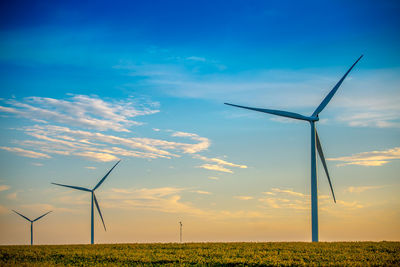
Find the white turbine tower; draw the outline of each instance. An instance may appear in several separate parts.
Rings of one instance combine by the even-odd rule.
[[[31,220],[25,216],[18,212],[14,210],[11,210],[14,212],[19,215],[23,218],[29,221],[31,225],[30,229],[31,235],[31,245],[33,245],[33,224],[36,220],[37,221],[43,217],[53,211],[50,211],[40,216],[33,220]]]
[[[99,205],[95,195],[95,190],[101,185],[111,172],[117,165],[120,161],[118,161],[107,173],[97,184],[93,189],[90,189],[82,187],[66,185],[55,183],[51,183],[55,185],[56,185],[70,188],[83,191],[90,192],[91,194],[91,244],[94,244],[94,206],[93,204],[95,203],[97,209],[103,224],[105,230],[106,232],[106,228],[105,225]]]
[[[329,175],[323,152],[319,138],[316,129],[315,124],[319,119],[319,114],[326,106],[332,98],[346,77],[353,68],[357,63],[364,55],[361,55],[333,88],[324,99],[321,103],[316,109],[311,116],[305,116],[295,113],[286,111],[266,109],[249,107],[225,103],[227,105],[233,106],[237,107],[256,111],[299,120],[303,120],[309,122],[311,127],[311,204],[312,226],[312,242],[319,242],[318,231],[318,202],[317,181],[316,158],[316,149],[317,149],[324,168],[326,174],[328,179],[333,198],[336,204],[335,197],[331,181]]]

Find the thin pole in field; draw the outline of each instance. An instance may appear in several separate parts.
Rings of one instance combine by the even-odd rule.
[[[182,222],[181,221],[179,222],[180,226],[180,243],[182,243]]]

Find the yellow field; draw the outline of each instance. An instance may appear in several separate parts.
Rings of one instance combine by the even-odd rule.
[[[361,266],[400,266],[400,242],[345,242],[323,243],[281,242],[283,243],[196,243],[178,244],[174,243],[166,244],[115,244],[93,245],[57,245],[21,246],[0,246],[0,266],[9,266],[34,265],[38,266],[49,265],[93,266],[128,265],[179,265],[183,266],[190,265],[262,265],[266,266],[275,265],[285,266],[300,265],[312,265]]]

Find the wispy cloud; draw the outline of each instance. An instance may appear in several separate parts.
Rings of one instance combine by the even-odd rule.
[[[204,156],[198,155],[197,155],[193,157],[199,159],[200,159],[207,162],[217,163],[218,165],[222,165],[232,167],[243,168],[247,168],[247,166],[245,165],[233,164],[235,163],[228,162],[224,160],[217,158],[208,158]]]
[[[92,166],[86,166],[85,168],[92,170],[96,169],[96,167]]]
[[[302,193],[296,192],[290,189],[286,189],[272,188],[271,190],[273,194],[274,193],[281,193],[290,195],[298,197],[305,197],[308,196]],[[272,193],[270,192],[265,192],[265,194],[267,194]]]
[[[131,188],[133,189],[127,189],[115,188],[111,189],[112,192],[125,194],[126,195],[131,195],[140,198],[149,199],[153,199],[177,194],[185,190],[185,188],[177,187],[160,187],[158,188],[145,188],[137,189]]]
[[[248,210],[221,210],[203,209],[196,207],[192,202],[183,202],[181,195],[184,192],[192,192],[193,190],[177,187],[161,187],[159,188],[145,188],[137,189],[133,188],[129,189],[123,188],[114,188],[108,192],[103,193],[103,206],[124,209],[137,209],[159,211],[159,212],[184,214],[198,217],[209,218],[220,220],[234,219],[251,218],[261,218],[266,216],[266,214],[261,212]]]
[[[6,196],[8,198],[6,199],[15,200],[17,199],[17,192],[12,192],[14,193],[11,193]]]
[[[297,200],[296,203],[295,203],[288,199],[282,198],[259,198],[258,200],[263,203],[267,204],[270,207],[276,209],[287,208],[285,209],[290,208],[298,210],[303,210],[307,209],[307,206],[306,206],[304,201],[301,201]]]
[[[385,150],[365,152],[359,153],[349,156],[333,158],[328,158],[328,160],[335,161],[344,162],[337,165],[338,166],[354,165],[367,166],[381,166],[392,161],[400,158],[400,147],[396,147],[394,148]]]
[[[364,205],[360,204],[359,203],[355,201],[351,202],[341,201],[343,200],[337,200],[337,204],[338,204],[350,209],[359,209],[364,208]]]
[[[83,157],[97,161],[112,161],[122,156],[128,157],[151,158],[149,159],[178,157],[180,156],[176,153],[193,154],[208,148],[211,142],[205,137],[201,137],[196,134],[180,132],[172,132],[170,136],[175,137],[190,138],[198,143],[188,143],[147,138],[125,137],[81,130],[74,130],[68,127],[64,127],[51,125],[34,125],[36,126],[26,127],[22,129],[28,135],[35,138],[37,140],[27,140],[18,142],[18,144],[35,148],[40,150],[49,154],[70,155],[74,155]]]
[[[107,153],[102,153],[87,151],[89,152],[79,152],[75,153],[75,155],[80,156],[97,161],[106,162],[118,160],[119,159],[115,156],[111,154]]]
[[[291,210],[289,209],[298,210],[306,210],[310,209],[310,195],[298,192],[291,189],[272,188],[271,191],[263,192],[263,194],[267,196],[258,199],[258,201],[264,204],[268,207],[275,209],[284,209]],[[365,207],[356,201],[350,202],[345,201],[341,200],[337,200],[336,204],[348,209],[357,209]],[[330,196],[326,195],[319,195],[319,203],[322,208],[332,202]]]
[[[67,209],[62,208],[58,208],[50,204],[44,203],[33,203],[29,204],[20,205],[21,210],[28,210],[31,212],[29,213],[36,214],[29,219],[34,219],[38,217],[44,213],[45,212],[51,211],[58,210],[66,211]]]
[[[219,180],[219,177],[211,176],[209,177],[208,178],[208,179],[213,180]]]
[[[115,66],[116,68],[127,71],[129,75],[140,76],[146,77],[146,83],[150,84],[153,88],[157,88],[170,95],[181,97],[226,100],[227,95],[229,95],[229,100],[243,101],[258,105],[264,104],[276,106],[280,102],[285,104],[292,103],[297,106],[301,103],[311,103],[307,93],[313,92],[312,89],[321,88],[321,82],[325,77],[321,78],[317,81],[312,81],[316,74],[294,72],[286,70],[254,70],[240,73],[228,74],[209,75],[198,71],[198,66],[195,68],[174,64],[165,65],[155,64],[141,65],[127,64]],[[222,70],[227,67],[219,63],[207,60],[203,60],[199,57],[191,57],[190,61],[202,63],[207,62],[214,64],[217,70]],[[297,101],[299,96],[303,101]],[[302,80],[300,84],[299,80],[299,76]]]
[[[353,193],[361,193],[368,190],[371,190],[383,188],[386,186],[382,185],[379,185],[381,186],[351,186],[346,189],[346,192]]]
[[[184,132],[173,132],[171,136],[176,137],[186,137],[199,142],[196,144],[179,144],[178,146],[182,149],[184,153],[192,154],[200,152],[207,149],[210,145],[210,140],[207,138],[198,136],[197,134]]]
[[[27,97],[20,101],[14,99],[10,99],[5,102],[8,106],[0,106],[0,111],[4,113],[9,113],[42,122],[52,121],[53,122],[62,123],[74,126],[79,126],[90,129],[94,129],[102,131],[111,130],[119,132],[129,132],[128,127],[132,125],[139,125],[143,123],[131,120],[134,117],[153,114],[160,111],[154,108],[159,105],[155,103],[138,104],[135,99],[130,99],[126,101],[120,101],[106,102],[97,97],[92,97],[84,95],[75,95],[65,99],[59,99],[40,97]]]
[[[186,57],[187,60],[197,61],[204,62],[207,60],[203,57],[193,56],[189,56],[191,57]]]
[[[154,64],[145,66],[139,65],[119,66],[120,70],[134,68],[135,74],[146,77],[145,83],[165,93],[175,96],[186,98],[197,98],[218,100],[259,107],[265,107],[281,109],[288,109],[299,112],[312,112],[319,104],[323,98],[340,78],[346,67],[340,70],[302,69],[293,70],[289,69],[254,69],[240,72],[230,73],[221,72],[212,74],[199,72],[187,66],[183,67],[177,64],[162,65]],[[400,68],[374,69],[369,70],[359,69],[344,81],[341,89],[346,89],[346,94],[337,94],[329,105],[330,109],[335,110],[334,121],[341,122],[353,127],[384,127],[388,128],[399,127],[400,112],[398,88]],[[200,57],[188,57],[189,61],[205,64]],[[290,120],[277,120],[287,122]],[[277,119],[271,117],[272,121]]]
[[[9,212],[10,212],[9,209],[8,210],[5,206],[1,205],[0,206],[0,214],[5,214]]]
[[[168,134],[162,139],[158,139],[146,137],[134,137],[133,132],[129,138],[119,132],[129,132],[128,126],[139,123],[130,120],[136,116],[152,114],[159,111],[151,108],[157,105],[148,101],[143,104],[131,99],[127,101],[107,101],[94,97],[82,95],[74,95],[66,99],[59,99],[39,97],[31,97],[18,101],[14,99],[3,101],[11,107],[0,107],[0,112],[12,113],[25,118],[35,118],[36,125],[18,128],[31,138],[22,141],[18,140],[13,141],[16,145],[27,147],[33,150],[16,147],[0,147],[1,149],[17,153],[23,156],[35,158],[51,158],[51,155],[74,156],[83,157],[90,160],[103,162],[114,161],[122,157],[133,157],[150,159],[165,158],[169,159],[180,157],[184,154],[196,154],[206,150],[210,147],[211,141],[207,138],[194,133],[153,128],[158,136]],[[248,166],[231,163],[218,158],[208,158],[203,156],[195,157],[199,159],[216,164],[203,164],[200,168],[224,172],[234,173],[226,167],[246,168]],[[112,135],[111,131],[118,132]],[[107,130],[107,133],[100,132]]]
[[[10,188],[10,186],[6,185],[0,185],[0,192],[3,191],[9,190]]]
[[[210,192],[199,190],[193,190],[195,191],[191,191],[191,192],[204,195],[209,195],[212,193]]]
[[[198,168],[202,168],[204,169],[216,171],[229,173],[233,173],[233,171],[224,167],[219,165],[209,164],[205,164],[198,166]]]
[[[309,200],[305,194],[288,189],[272,188],[271,187],[271,191],[263,192],[266,197],[262,197],[257,200],[261,202],[274,209],[278,209],[282,208],[287,209],[304,210],[309,208],[308,206]]]
[[[345,122],[350,126],[357,127],[366,127],[389,128],[400,128],[400,122],[396,121],[399,119],[399,114],[396,112],[382,111],[371,111],[367,112],[359,112],[355,114],[350,114],[347,116],[343,116],[337,119],[340,121]]]
[[[196,216],[205,216],[207,212],[195,207],[189,202],[182,202],[180,194],[186,189],[177,187],[162,187],[158,188],[126,189],[114,188],[109,192],[104,194],[104,206],[126,209],[136,209],[153,210],[168,213],[183,213]]]
[[[77,205],[82,206],[82,205],[86,206],[90,204],[89,197],[88,195],[82,192],[82,193],[70,191],[62,191],[62,195],[57,197],[55,200],[57,202],[68,205]],[[61,190],[60,188],[56,188],[57,190]]]
[[[352,90],[338,97],[339,98],[336,105],[346,113],[346,117],[338,114],[337,119],[338,121],[347,123],[349,126],[358,127],[396,128],[400,128],[400,107],[398,104],[400,101],[400,95],[398,92],[399,77],[400,69],[396,68],[393,69],[364,70],[359,73],[352,74],[356,81],[350,81]]]
[[[199,159],[208,162],[215,163],[217,164],[204,164],[197,167],[211,170],[220,171],[222,172],[233,173],[233,171],[227,168],[226,167],[226,166],[231,167],[235,167],[244,169],[248,167],[246,165],[242,165],[236,164],[217,158],[209,158],[204,156],[198,155],[193,156],[193,158]]]
[[[37,152],[16,147],[7,147],[1,146],[0,149],[7,150],[5,151],[13,152],[21,156],[32,158],[50,158],[52,157],[48,155],[43,153]]]
[[[250,196],[234,196],[234,198],[241,200],[251,200],[255,198],[251,196]]]

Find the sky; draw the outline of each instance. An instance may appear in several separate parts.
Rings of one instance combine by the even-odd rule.
[[[226,106],[224,102],[255,107],[286,110],[309,116],[360,54],[364,56],[351,72],[329,104],[321,113],[317,127],[338,203],[333,201],[323,167],[318,159],[319,231],[320,241],[400,240],[400,87],[400,17],[400,2],[378,1],[112,1],[0,1],[0,244],[29,244],[29,223],[11,211],[15,210],[33,219],[52,209],[50,214],[35,222],[34,242],[38,244],[84,244],[90,242],[90,193],[54,186],[51,182],[93,188],[117,161],[122,160],[96,192],[107,230],[103,229],[99,213],[95,213],[95,243],[179,242],[179,221],[183,222],[183,240],[187,242],[228,241],[311,241],[310,172],[310,131],[308,123]]]

